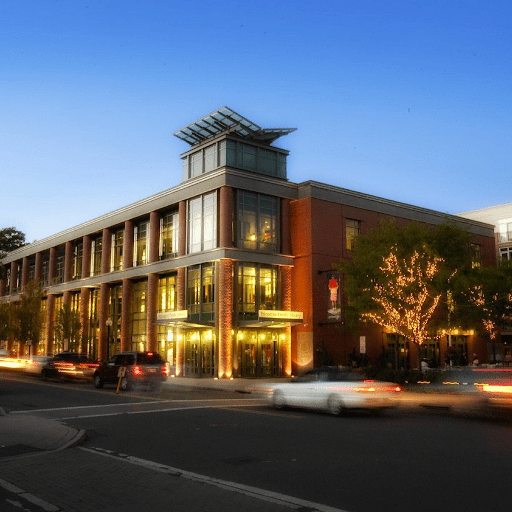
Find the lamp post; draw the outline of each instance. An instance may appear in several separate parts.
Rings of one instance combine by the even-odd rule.
[[[106,321],[107,331],[108,355],[107,359],[110,359],[111,353],[111,337],[110,332],[111,334],[111,328],[113,323],[111,317],[109,316]]]

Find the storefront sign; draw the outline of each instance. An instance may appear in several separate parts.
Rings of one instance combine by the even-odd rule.
[[[157,321],[167,321],[171,322],[175,321],[188,320],[188,310],[179,310],[177,311],[173,311],[163,312],[157,313]]]
[[[291,321],[303,321],[303,313],[296,311],[269,310],[259,310],[258,314],[260,319],[268,320]]]

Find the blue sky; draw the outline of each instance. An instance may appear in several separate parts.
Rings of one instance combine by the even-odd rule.
[[[181,180],[180,154],[190,147],[172,134],[200,117],[226,105],[262,127],[294,127],[298,129],[275,144],[289,150],[288,179],[296,183],[310,179],[452,214],[512,202],[512,65],[510,21],[512,17],[511,1],[399,1],[347,0],[315,2],[298,0],[223,1],[37,0],[5,0],[0,3],[0,167],[1,185],[0,228],[13,226],[24,232],[31,243],[178,184]]]

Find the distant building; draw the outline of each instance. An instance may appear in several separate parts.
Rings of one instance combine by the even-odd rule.
[[[498,261],[512,260],[512,203],[466,212],[459,214],[461,217],[491,224],[495,227],[495,234],[497,257]]]
[[[83,332],[81,349],[102,360],[121,350],[158,350],[176,369],[176,375],[220,378],[286,376],[315,364],[347,364],[353,354],[365,353],[375,360],[384,353],[403,367],[416,362],[417,349],[393,333],[371,326],[354,336],[343,326],[343,277],[333,269],[336,262],[350,257],[353,238],[391,217],[401,224],[412,221],[439,224],[448,218],[469,230],[484,264],[495,264],[493,227],[479,221],[465,219],[313,181],[294,183],[287,180],[287,151],[272,144],[295,129],[264,129],[225,106],[174,133],[191,147],[181,155],[184,177],[179,185],[9,253],[0,263],[6,270],[0,284],[0,302],[16,301],[31,278],[42,283],[46,293],[42,306],[45,316],[44,336],[35,347],[36,352],[49,354],[66,348],[55,343],[55,320],[57,311],[66,303],[79,312]],[[460,354],[477,352],[483,361],[482,341],[471,331],[452,332],[452,344]],[[446,347],[446,337],[428,341],[421,354],[441,363]],[[22,353],[27,350],[14,339],[2,341],[3,346]]]

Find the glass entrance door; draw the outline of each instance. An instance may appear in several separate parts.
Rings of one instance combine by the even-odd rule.
[[[185,369],[184,376],[193,377],[213,377],[214,366],[213,333],[210,329],[203,331],[187,331],[185,334]]]
[[[238,333],[238,343],[240,352],[241,372],[241,377],[270,377],[279,375],[279,332],[276,329],[272,330],[261,330],[257,331],[241,330]]]

